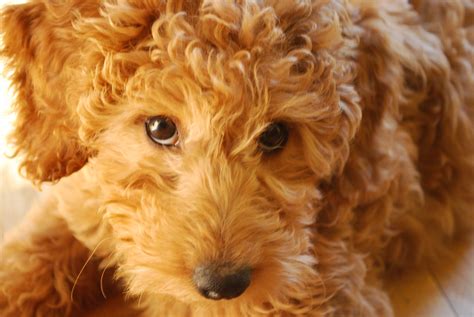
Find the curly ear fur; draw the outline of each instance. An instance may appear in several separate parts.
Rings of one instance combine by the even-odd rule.
[[[66,4],[58,5],[51,1],[32,1],[26,4],[8,6],[1,10],[0,27],[3,44],[0,51],[0,57],[5,58],[12,83],[17,93],[14,107],[17,117],[10,141],[15,150],[14,154],[22,158],[21,171],[29,178],[36,182],[55,181],[81,168],[87,161],[91,151],[78,139],[78,120],[73,106],[67,102],[68,97],[65,92],[67,86],[69,69],[75,65],[69,61],[77,48],[77,44],[72,39],[71,33],[73,29],[71,20],[76,11],[81,10],[81,13],[93,12],[94,8],[86,8],[92,1],[70,1]],[[97,3],[94,10],[97,11]]]

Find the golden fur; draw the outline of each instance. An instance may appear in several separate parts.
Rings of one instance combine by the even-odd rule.
[[[473,226],[474,185],[474,8],[471,0],[380,0],[235,0],[142,0],[32,0],[26,4],[5,7],[1,14],[2,56],[6,58],[17,95],[15,106],[17,121],[10,139],[22,161],[22,172],[35,183],[56,182],[49,194],[7,239],[0,250],[0,316],[64,316],[95,306],[111,288],[119,288],[143,310],[143,316],[392,316],[392,310],[381,280],[386,271],[429,260],[449,249],[449,242]],[[230,301],[209,301],[200,296],[191,283],[192,270],[203,261],[225,261],[254,267],[251,286],[243,295]],[[182,140],[179,148],[163,148],[152,144],[143,131],[146,117],[164,114],[177,120]],[[269,156],[258,153],[255,140],[274,119],[289,123],[290,140],[282,152]],[[102,286],[100,275],[105,269],[114,272],[114,279]]]

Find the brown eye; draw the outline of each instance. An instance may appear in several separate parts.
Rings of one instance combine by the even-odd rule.
[[[177,128],[175,124],[171,119],[164,116],[157,116],[149,118],[146,122],[145,126],[147,134],[152,141],[161,145],[171,146],[177,145],[179,140],[179,136]]]
[[[288,138],[288,128],[282,123],[271,123],[266,129],[259,137],[259,147],[263,152],[268,153],[276,151],[284,147],[287,142]]]

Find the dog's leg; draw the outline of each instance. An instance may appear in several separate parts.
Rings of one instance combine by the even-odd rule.
[[[337,306],[336,312],[335,316],[354,317],[358,317],[362,316],[367,317],[393,317],[394,315],[390,300],[388,295],[381,287],[370,284],[365,281],[364,286],[357,291],[350,294],[351,302],[342,302],[342,305]]]
[[[91,252],[73,237],[64,220],[53,212],[57,206],[55,200],[50,198],[41,206],[34,209],[29,213],[22,224],[8,236],[0,249],[0,316],[4,317],[59,316],[71,316],[78,307],[84,308],[103,298],[100,292],[101,275],[98,269],[98,261],[91,257]]]
[[[374,317],[392,317],[393,313],[389,297],[383,289],[383,282],[381,278],[381,272],[378,268],[377,259],[371,256],[367,256],[368,252],[354,249],[353,241],[349,241],[344,238],[350,231],[351,222],[350,217],[351,209],[340,206],[334,206],[338,209],[328,209],[326,213],[319,214],[319,231],[315,236],[315,249],[318,260],[317,271],[324,288],[324,294],[328,299],[326,311],[331,312],[312,316],[338,316],[351,317],[355,316]],[[338,225],[334,225],[332,216],[336,214],[340,220]],[[309,298],[307,303],[311,304],[313,298]],[[321,312],[319,306],[316,311]]]

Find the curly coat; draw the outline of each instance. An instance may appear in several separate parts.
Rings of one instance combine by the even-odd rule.
[[[100,303],[103,292],[121,291],[140,306],[144,316],[393,316],[390,302],[382,287],[385,272],[433,259],[449,249],[449,243],[473,227],[474,185],[474,8],[470,0],[380,0],[235,0],[145,0],[32,0],[26,4],[6,6],[1,13],[2,56],[6,58],[16,93],[16,124],[10,140],[22,162],[21,171],[35,183],[57,182],[18,228],[8,236],[0,251],[0,316],[64,316],[77,313]],[[190,277],[195,266],[208,261],[223,261],[253,267],[251,287],[242,295],[230,301],[211,302],[197,294]],[[153,115],[165,115],[177,121],[181,139],[179,148],[164,148],[152,144],[144,132],[144,120]],[[290,134],[287,146],[275,155],[259,154],[255,140],[274,120],[287,123]],[[100,276],[108,269],[115,278]]]

